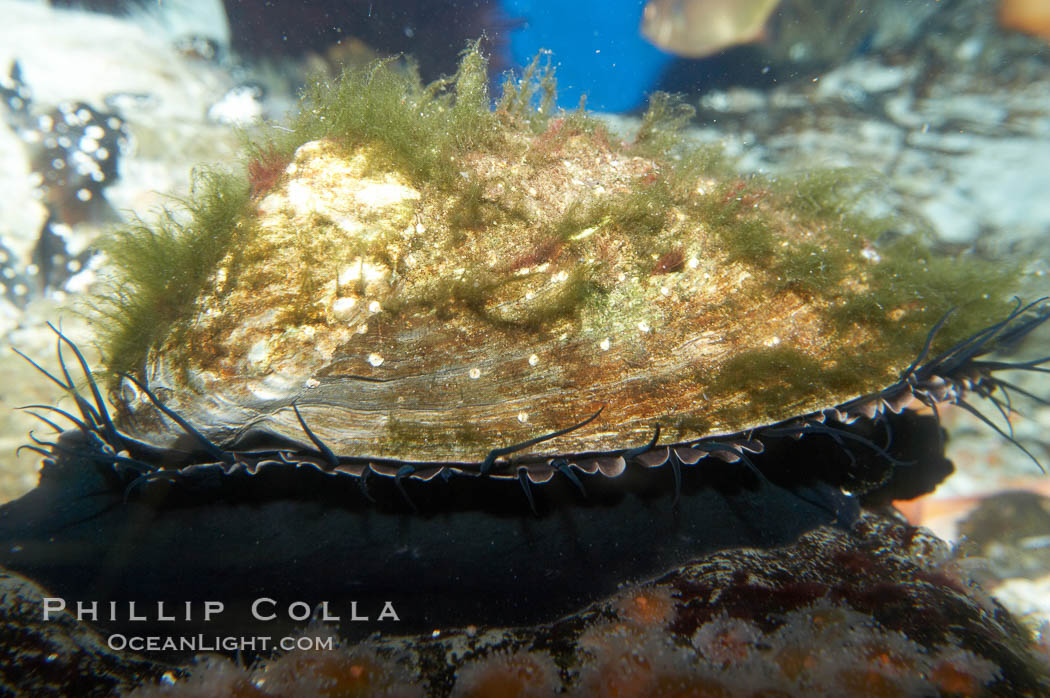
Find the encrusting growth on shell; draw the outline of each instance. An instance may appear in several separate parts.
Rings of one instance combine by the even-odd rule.
[[[586,112],[552,113],[553,76],[537,58],[521,81],[508,80],[494,110],[486,88],[484,60],[475,45],[466,50],[457,76],[423,86],[413,72],[382,62],[310,91],[292,128],[255,147],[248,173],[267,173],[260,181],[211,172],[189,203],[191,222],[177,224],[173,215],[119,234],[113,244],[117,293],[101,306],[111,321],[110,369],[143,373],[151,384],[172,388],[169,405],[195,422],[226,432],[250,422],[301,440],[302,430],[288,408],[294,402],[315,434],[337,453],[420,462],[479,461],[493,444],[516,444],[567,428],[602,410],[599,419],[534,447],[541,453],[601,452],[646,444],[659,423],[668,442],[740,432],[872,393],[893,382],[920,350],[930,327],[951,308],[959,308],[935,340],[941,348],[1006,314],[1002,292],[1013,276],[989,264],[939,259],[910,237],[873,250],[890,223],[852,214],[848,200],[863,183],[854,173],[815,173],[789,181],[735,176],[711,149],[692,145],[680,134],[692,110],[657,94],[634,141],[622,143]],[[149,270],[160,256],[190,266],[164,275]],[[132,412],[153,409],[142,397],[128,406]]]

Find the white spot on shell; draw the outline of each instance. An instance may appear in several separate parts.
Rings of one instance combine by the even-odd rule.
[[[377,182],[368,184],[356,192],[356,198],[363,205],[372,207],[381,208],[409,199],[419,199],[419,193],[414,190],[396,183]]]
[[[779,345],[781,341],[779,337],[774,335],[762,343],[767,347],[773,347]]]
[[[320,381],[315,378],[308,378],[304,384],[306,388],[311,389],[317,388],[320,384]]]
[[[373,282],[385,279],[389,274],[389,270],[385,265],[375,264],[362,259],[358,258],[349,265],[339,274],[338,281],[340,285],[345,285],[362,280],[366,282]]]
[[[530,366],[535,366],[539,363],[539,359],[538,355],[534,354],[533,354],[529,357],[528,362]]]
[[[600,349],[603,351],[608,351],[611,346],[611,340],[608,338],[604,338],[599,344]]]
[[[356,298],[346,297],[335,298],[332,304],[332,314],[336,319],[344,322],[352,318],[354,314],[353,310],[357,302]]]
[[[651,327],[647,321],[643,320],[638,323],[637,327],[641,332],[646,333],[650,332]]]
[[[260,400],[269,401],[278,399],[297,389],[298,384],[287,376],[271,373],[258,382],[254,381],[246,385],[252,395]],[[202,372],[199,377],[200,385],[206,385],[219,379],[217,375],[207,372]]]
[[[377,353],[371,353],[367,358],[368,363],[374,367],[378,367],[384,363],[384,357]]]
[[[527,423],[529,418],[528,412],[524,411],[520,411],[517,415],[518,421],[522,423]]]
[[[267,359],[269,352],[268,340],[262,339],[253,343],[248,352],[246,357],[249,363],[256,364],[262,363]]]
[[[368,308],[369,312],[374,314],[379,313],[381,309],[381,304],[377,301],[374,300],[369,303]]]
[[[481,377],[481,372],[479,368],[473,366],[468,372],[469,377],[472,379],[477,379]]]
[[[693,257],[688,260],[688,264],[689,268],[694,269],[698,268],[700,263],[697,257]]]

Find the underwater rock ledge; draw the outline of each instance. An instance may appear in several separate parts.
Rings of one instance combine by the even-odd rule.
[[[125,696],[319,696],[342,695],[399,696],[545,696],[760,695],[1041,696],[1050,691],[1050,664],[1034,650],[1030,633],[952,563],[945,543],[892,517],[866,512],[850,532],[827,526],[803,535],[795,544],[769,550],[747,549],[711,553],[654,581],[625,587],[609,598],[552,624],[511,628],[447,628],[439,632],[345,644],[333,650],[280,653],[245,666],[212,657],[179,667],[105,649],[101,638],[63,614],[64,646],[51,640],[56,625],[39,623],[40,598],[52,592],[41,590],[4,595],[3,617],[6,636],[17,629],[5,667],[30,667],[14,685],[34,689],[34,695],[67,695],[75,685],[79,695],[109,695],[117,685]],[[45,672],[40,666],[66,666],[78,657],[89,657],[106,670]],[[330,637],[330,629],[314,624],[303,636]],[[47,663],[25,661],[41,653],[55,651]]]

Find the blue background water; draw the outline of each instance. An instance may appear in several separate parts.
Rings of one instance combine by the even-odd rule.
[[[620,112],[635,109],[643,104],[645,95],[673,58],[646,41],[638,32],[645,0],[503,0],[506,15],[524,20],[510,35],[511,65],[525,65],[542,49],[551,50],[557,69],[559,106],[571,109],[578,105],[581,96],[585,94],[588,108],[603,111]]]

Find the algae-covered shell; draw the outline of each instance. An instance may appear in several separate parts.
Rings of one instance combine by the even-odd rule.
[[[140,281],[135,302],[117,302],[114,368],[135,368],[162,401],[216,444],[267,433],[307,446],[318,440],[339,457],[400,463],[475,464],[510,457],[538,463],[566,454],[614,473],[624,462],[600,459],[650,444],[658,427],[662,446],[739,433],[879,394],[916,358],[933,324],[952,307],[961,308],[935,339],[941,347],[1007,312],[997,294],[1005,275],[990,267],[939,260],[910,239],[878,246],[888,225],[848,213],[841,195],[856,179],[829,172],[783,181],[736,177],[705,149],[685,146],[674,131],[688,112],[658,95],[635,138],[624,144],[582,111],[554,116],[532,99],[550,76],[509,85],[495,111],[489,108],[481,56],[469,50],[455,80],[426,87],[382,64],[309,96],[288,140],[255,149],[247,183],[219,174],[201,184],[188,225],[165,222],[119,235],[111,250],[133,291],[149,244],[166,235],[185,248],[215,239],[192,285],[177,266],[167,279]],[[184,431],[158,414],[154,400],[125,380],[123,392],[132,432]],[[875,409],[859,401],[855,412]]]

